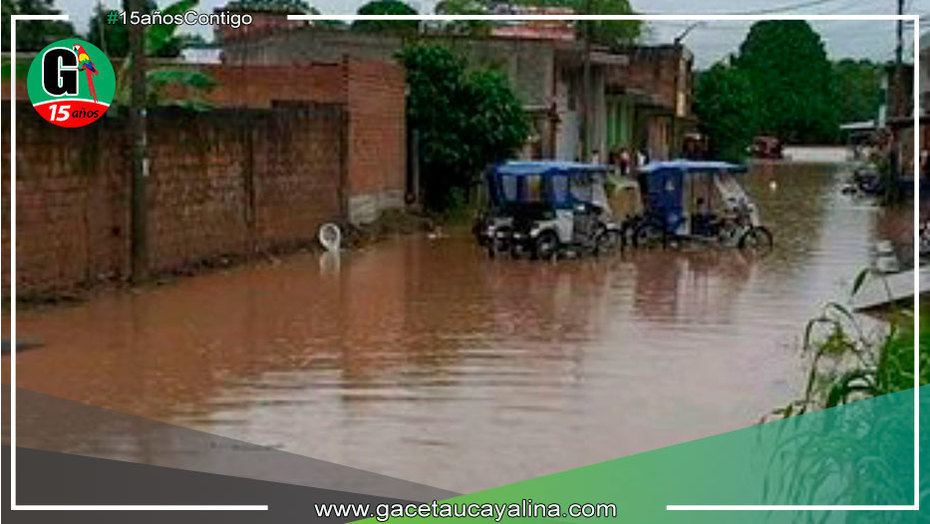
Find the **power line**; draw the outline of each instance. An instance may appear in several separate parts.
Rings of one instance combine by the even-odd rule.
[[[789,5],[758,10],[728,13],[727,14],[745,15],[764,14],[769,14],[790,11],[812,7],[837,1],[839,0],[810,0],[810,1]]]

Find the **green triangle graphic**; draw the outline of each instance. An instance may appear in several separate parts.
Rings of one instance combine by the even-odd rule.
[[[446,502],[488,504],[559,504],[564,512],[570,504],[616,503],[617,518],[594,518],[558,519],[502,517],[498,522],[575,521],[614,521],[634,524],[762,522],[778,523],[813,522],[856,522],[907,523],[922,521],[917,511],[759,511],[667,511],[666,505],[912,505],[914,500],[914,389],[757,426],[458,497]],[[924,431],[921,444],[922,492],[930,505],[929,459]],[[922,428],[930,425],[930,387],[920,388]],[[409,517],[389,521],[450,521],[446,518]],[[578,440],[565,446],[584,445],[584,435],[578,435]],[[490,523],[497,518],[466,518]],[[923,521],[930,521],[930,510],[923,512]]]

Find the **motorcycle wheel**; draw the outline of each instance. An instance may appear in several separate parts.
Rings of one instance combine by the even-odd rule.
[[[595,242],[595,255],[609,254],[622,249],[623,239],[620,231],[607,229],[605,228],[596,235]]]
[[[549,230],[540,233],[535,242],[533,252],[534,259],[547,259],[554,258],[558,250],[559,242],[556,232]]]
[[[640,248],[650,249],[662,246],[665,240],[665,236],[660,225],[652,222],[647,222],[640,225],[634,230],[633,237],[633,247]]]
[[[771,251],[773,247],[773,236],[771,232],[763,226],[754,226],[747,230],[740,239],[738,245],[739,249],[759,255],[764,255]]]

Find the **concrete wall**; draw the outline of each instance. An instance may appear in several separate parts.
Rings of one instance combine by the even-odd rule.
[[[647,46],[630,48],[621,53],[628,57],[627,65],[619,65],[608,67],[606,82],[609,87],[627,91],[637,91],[652,105],[665,108],[670,112],[676,108],[677,101],[683,97],[683,112],[677,116],[683,117],[691,115],[691,97],[693,78],[690,53],[683,48],[668,45],[664,46]]]
[[[338,62],[345,56],[383,62],[394,62],[396,54],[404,47],[404,40],[396,36],[309,28],[302,30],[280,32],[260,38],[228,42],[223,51],[224,64],[261,66],[300,65],[316,62]],[[428,42],[444,45],[466,58],[472,67],[490,67],[504,72],[523,103],[528,106],[546,106],[551,102],[556,43],[550,41],[513,38],[476,38],[444,36],[423,36]]]
[[[557,131],[556,158],[562,160],[591,160],[578,158],[580,151],[580,131],[583,107],[580,99],[583,87],[583,72],[579,67],[570,66],[558,68],[554,97],[560,122]],[[592,150],[598,150],[601,161],[607,161],[607,105],[604,90],[604,73],[600,67],[593,67],[591,76],[592,106],[589,113],[591,117],[589,138]]]
[[[347,121],[344,105],[313,104],[297,109],[215,111],[207,113],[155,112],[149,118],[148,230],[150,267],[156,272],[173,271],[228,256],[243,256],[258,250],[286,249],[315,242],[317,229],[321,222],[338,219],[344,212],[344,190],[347,168],[345,140]],[[126,120],[108,116],[79,133],[47,124],[28,105],[22,104],[18,111],[17,186],[17,269],[18,296],[29,297],[58,294],[99,281],[127,278],[129,265],[129,197],[131,168]],[[9,162],[8,132],[3,134],[3,162]],[[3,199],[9,197],[9,182],[3,177]],[[5,291],[9,287],[8,267],[2,276]],[[4,231],[9,231],[9,214],[4,212]],[[8,250],[9,235],[3,235],[4,249]]]

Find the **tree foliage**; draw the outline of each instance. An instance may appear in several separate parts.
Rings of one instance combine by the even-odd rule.
[[[699,76],[695,92],[695,111],[718,153],[730,157],[745,149],[755,134],[773,135],[786,142],[801,143],[829,143],[837,140],[840,122],[875,119],[880,102],[882,70],[880,65],[864,60],[859,61],[847,59],[832,63],[828,60],[821,37],[804,21],[764,21],[754,24],[739,51],[729,65],[721,63]]]
[[[407,123],[420,135],[420,158],[427,206],[441,210],[449,205],[449,196],[455,188],[466,189],[476,182],[481,171],[488,163],[505,159],[523,144],[529,133],[529,125],[519,100],[501,73],[489,70],[467,70],[465,60],[444,47],[424,44],[413,44],[402,51],[398,57],[405,67],[408,87],[407,106]]]
[[[214,87],[215,82],[211,76],[201,71],[176,67],[169,65],[157,65],[146,70],[146,102],[148,106],[169,105],[199,110],[210,108],[208,104],[199,96]],[[178,23],[147,26],[144,30],[145,51],[147,55],[159,57],[176,57],[189,37],[178,35]],[[133,61],[128,49],[128,34],[123,24],[108,26],[103,35],[108,41],[120,42],[106,32],[111,28],[122,28],[127,48],[112,50],[108,47],[108,54],[127,57],[117,72],[117,87],[113,104],[117,106],[128,106],[131,94],[131,76]],[[182,13],[193,8],[198,4],[198,0],[178,0],[160,11],[169,16]],[[174,99],[164,96],[165,88],[171,85],[181,86],[184,91],[194,94],[181,99]],[[148,0],[146,7],[155,10],[155,1]],[[91,30],[95,27],[92,20]]]
[[[10,33],[10,17],[14,8],[13,0],[0,0],[0,34],[0,40],[2,40],[2,51],[9,51]]]
[[[866,60],[844,59],[833,63],[833,75],[836,88],[838,111],[840,123],[875,119],[882,100],[882,92],[881,83],[883,74],[882,65]]]
[[[20,21],[17,25],[17,51],[39,51],[49,44],[58,40],[72,37],[76,35],[74,28],[70,23],[63,21],[48,21],[35,20],[31,21]],[[2,51],[9,51],[10,25],[10,15],[17,14],[37,14],[54,15],[62,12],[54,6],[54,0],[3,0],[0,10],[2,10]]]
[[[436,14],[449,15],[482,15],[491,14],[491,10],[489,4],[486,0],[442,0],[436,4],[434,11]],[[484,20],[458,20],[454,21],[443,21],[442,26],[444,31],[453,34],[480,35],[487,34],[492,26],[491,22]]]
[[[757,122],[756,102],[752,85],[749,77],[744,71],[719,63],[698,76],[695,94],[694,110],[701,123],[702,130],[708,137],[712,155],[717,158],[738,161],[745,156],[746,150],[756,132]]]
[[[641,20],[608,21],[598,20],[600,21],[588,22],[578,24],[578,30],[583,37],[586,31],[585,24],[590,25],[590,35],[593,42],[614,47],[632,44],[643,36],[645,27]],[[569,7],[579,14],[617,15],[636,14],[628,0],[535,0],[544,5],[551,5]]]
[[[374,32],[391,32],[405,34],[417,34],[419,26],[419,22],[415,20],[406,21],[396,20],[358,20],[352,23],[352,29],[356,30]],[[417,15],[417,11],[405,3],[399,0],[374,0],[365,4],[358,9],[357,14],[362,15]]]
[[[129,44],[128,29],[125,24],[107,24],[105,17],[110,10],[99,5],[95,9],[94,13],[90,20],[86,40],[106,51],[108,56],[115,57],[126,57],[129,53]],[[187,37],[177,34],[178,26],[174,24],[158,24],[145,27],[145,43],[147,55],[157,57],[170,58],[177,57],[187,42]],[[144,9],[147,14],[157,10],[166,15],[172,15],[181,14],[197,5],[197,0],[179,0],[167,6],[163,9],[159,9],[155,0],[144,0]],[[127,1],[123,0],[122,7],[124,11],[128,10]]]
[[[749,75],[759,108],[761,132],[774,135],[787,142],[829,142],[835,140],[838,128],[836,94],[831,67],[821,38],[806,21],[762,21],[754,24],[741,46],[735,65]]]
[[[129,44],[128,31],[125,25],[121,24],[116,24],[110,25],[106,23],[106,16],[110,9],[104,8],[101,4],[97,4],[89,21],[88,31],[85,39],[106,52],[107,56],[112,57],[124,57],[128,55],[129,51]],[[150,12],[154,7],[154,2],[149,2],[152,5],[146,6]]]

